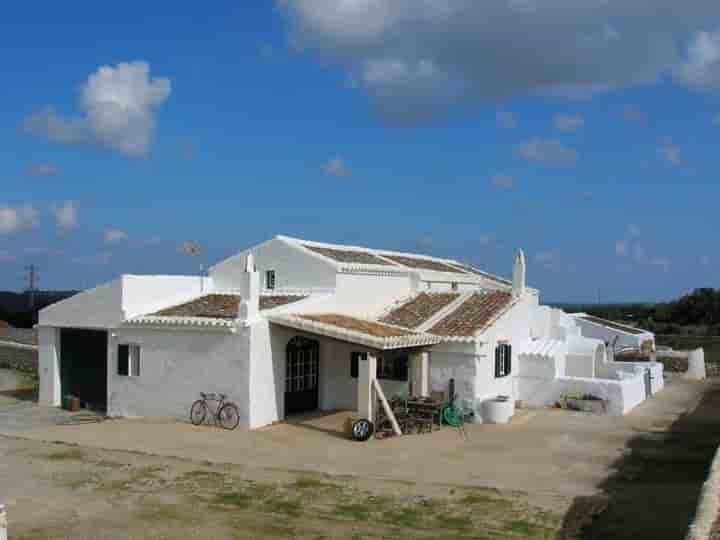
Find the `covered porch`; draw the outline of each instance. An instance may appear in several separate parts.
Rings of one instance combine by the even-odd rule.
[[[282,412],[281,418],[291,422],[298,415],[312,415],[313,411],[351,411],[359,418],[374,420],[376,403],[394,396],[429,396],[430,347],[441,340],[437,337],[392,326],[339,315],[284,315],[271,318],[271,322],[275,329],[274,364],[279,375],[277,387],[282,395],[277,412]]]

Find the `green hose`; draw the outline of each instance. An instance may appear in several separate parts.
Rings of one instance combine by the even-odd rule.
[[[457,408],[452,405],[448,404],[443,407],[441,412],[444,423],[452,427],[460,427],[464,424],[460,413]]]

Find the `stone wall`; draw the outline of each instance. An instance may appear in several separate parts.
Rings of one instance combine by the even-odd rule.
[[[38,352],[36,347],[20,345],[13,345],[0,343],[0,368],[7,369],[13,369],[25,372],[34,373],[38,373]]]

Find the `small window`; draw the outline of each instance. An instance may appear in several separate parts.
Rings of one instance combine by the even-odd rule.
[[[118,346],[117,364],[117,374],[123,376],[131,376],[135,377],[140,375],[140,346],[131,344],[122,344]]]
[[[276,278],[275,271],[273,270],[268,270],[265,274],[265,287],[267,290],[271,290],[275,289]]]
[[[495,377],[499,378],[507,376],[511,374],[512,367],[511,363],[512,355],[512,349],[510,344],[499,344],[495,350]]]
[[[408,356],[392,357],[385,357],[381,356],[377,358],[376,369],[376,377],[379,379],[403,381],[408,381]],[[355,352],[351,352],[350,374],[352,378],[357,378],[359,369],[359,361],[364,357],[365,353]]]
[[[452,291],[457,291],[458,289],[458,284],[457,282],[453,282],[452,281],[451,286]]]

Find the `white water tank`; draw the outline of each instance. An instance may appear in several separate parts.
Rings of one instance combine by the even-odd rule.
[[[482,419],[483,423],[502,424],[507,424],[514,413],[514,400],[508,396],[495,396],[495,397],[482,401]]]

